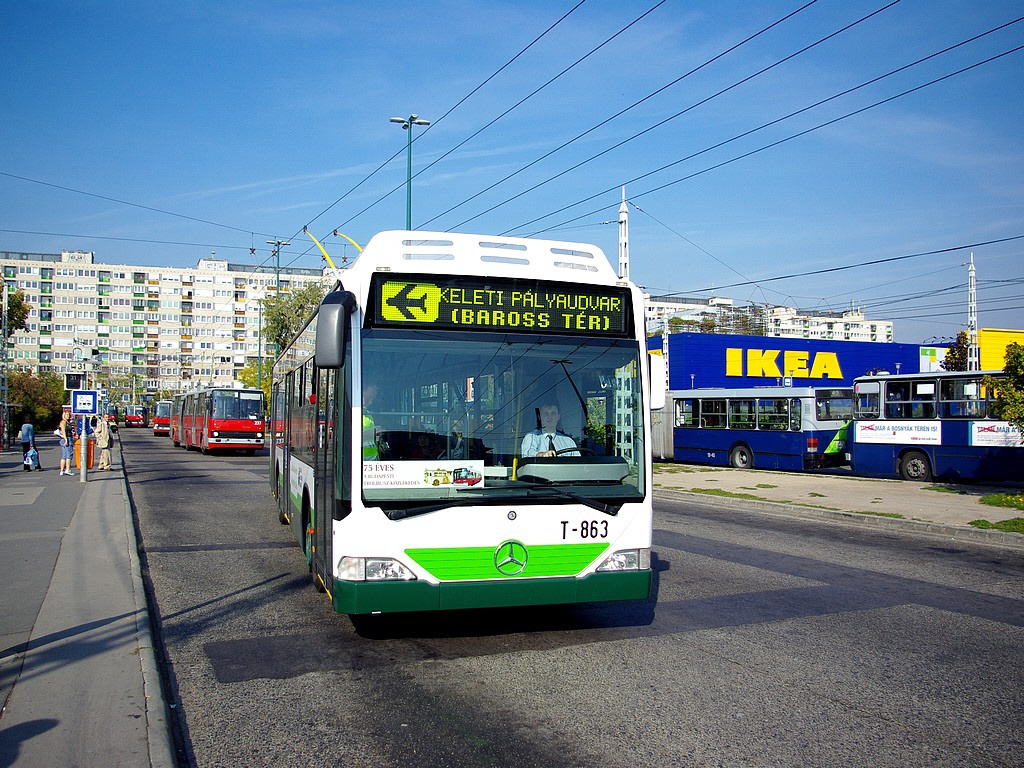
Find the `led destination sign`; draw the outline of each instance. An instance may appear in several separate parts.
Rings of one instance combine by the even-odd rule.
[[[629,289],[576,285],[537,281],[485,279],[470,277],[403,277],[376,275],[371,290],[374,309],[374,324],[380,326],[425,327],[468,330],[556,333],[621,336],[630,332],[631,305]]]

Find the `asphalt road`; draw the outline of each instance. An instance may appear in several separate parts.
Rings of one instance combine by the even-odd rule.
[[[124,456],[167,656],[171,695],[189,761],[194,765],[527,766],[1019,766],[1024,747],[1016,715],[1024,710],[1024,556],[1020,551],[844,522],[763,514],[662,495],[656,502],[655,538],[656,596],[646,603],[483,611],[353,620],[336,614],[313,588],[300,552],[278,520],[266,483],[266,457],[204,456],[173,448],[167,439],[123,429]]]

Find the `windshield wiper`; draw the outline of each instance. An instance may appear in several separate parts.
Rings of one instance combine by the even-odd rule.
[[[535,484],[527,486],[527,491],[541,490],[555,495],[564,497],[573,500],[586,506],[611,516],[616,516],[621,506],[604,503],[575,493],[564,488],[545,484]]]
[[[449,497],[433,503],[404,508],[385,510],[386,516],[392,520],[401,520],[453,507],[466,506],[480,503],[482,498],[478,495],[481,491],[492,490],[487,488],[477,489],[473,496],[455,497]]]
[[[509,487],[496,487],[492,488],[477,489],[473,496],[469,496],[443,499],[432,503],[409,507],[384,510],[385,515],[391,520],[402,520],[450,508],[478,504],[484,500],[479,496],[480,491],[499,490],[509,491]],[[616,516],[621,506],[601,502],[575,493],[564,488],[543,484],[532,484],[525,486],[519,486],[514,489],[527,491],[527,496],[537,498],[533,491],[543,491],[547,494],[557,496],[574,501],[595,510],[611,516]],[[504,500],[511,501],[511,497]]]

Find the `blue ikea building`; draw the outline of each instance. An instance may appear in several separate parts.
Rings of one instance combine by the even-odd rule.
[[[851,386],[855,377],[883,369],[892,373],[914,373],[940,370],[939,363],[945,356],[945,347],[930,347],[912,344],[824,340],[795,338],[692,333],[676,333],[667,335],[668,351],[669,390],[722,387],[733,388],[786,385],[799,386]],[[649,338],[649,349],[661,349],[665,336]]]

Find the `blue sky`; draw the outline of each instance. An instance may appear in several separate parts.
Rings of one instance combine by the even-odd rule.
[[[301,229],[307,224],[336,259],[354,250],[330,234],[335,228],[363,244],[378,230],[405,228],[405,133],[388,118],[416,113],[434,123],[414,133],[413,227],[596,242],[615,263],[618,207],[623,183],[630,201],[631,277],[655,294],[715,295],[822,310],[860,306],[871,318],[895,320],[897,342],[952,337],[967,324],[967,257],[975,253],[981,327],[1024,328],[1024,49],[1022,21],[837,98],[832,97],[1024,16],[1020,0],[947,0],[767,2],[553,0],[512,2],[370,2],[257,0],[177,3],[29,2],[6,8],[0,134],[0,251],[92,250],[104,262],[190,267],[211,253],[241,264],[270,259],[266,239],[289,239],[281,264],[319,268],[322,258]],[[999,55],[1008,54],[906,95],[898,95]],[[778,63],[851,24],[836,36]]]

